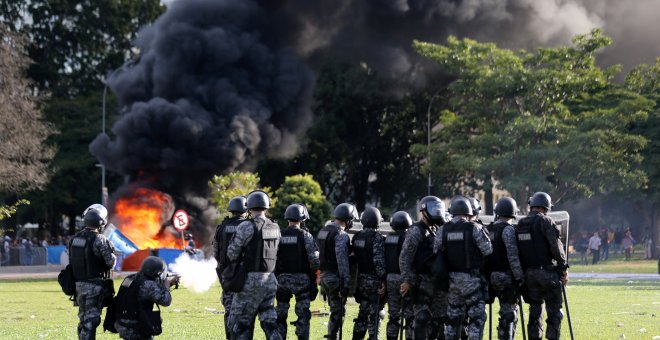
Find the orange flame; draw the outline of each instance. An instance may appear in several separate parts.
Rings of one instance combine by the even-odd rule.
[[[120,198],[115,202],[113,219],[116,223],[117,228],[140,249],[153,248],[182,248],[182,242],[175,237],[169,230],[162,228],[163,224],[172,216],[174,207],[173,201],[170,195],[164,193],[153,189],[145,188],[138,188],[129,195]]]

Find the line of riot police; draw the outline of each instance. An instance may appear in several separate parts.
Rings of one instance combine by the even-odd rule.
[[[479,200],[460,196],[453,199],[448,210],[436,196],[423,197],[418,204],[420,219],[414,223],[405,211],[393,213],[391,224],[394,231],[385,237],[377,230],[382,220],[379,209],[366,208],[360,219],[363,229],[350,238],[347,232],[358,217],[357,207],[349,203],[338,204],[333,212],[333,220],[326,224],[314,238],[303,225],[309,216],[304,204],[293,204],[286,209],[285,216],[289,226],[282,229],[265,215],[271,201],[265,192],[255,191],[246,196],[230,200],[229,209],[234,215],[218,226],[214,240],[214,253],[218,263],[218,275],[225,289],[238,278],[240,289],[223,290],[222,302],[225,307],[225,329],[230,339],[252,339],[256,315],[268,340],[287,338],[287,321],[290,298],[296,297],[295,333],[298,339],[309,339],[311,314],[309,307],[317,293],[316,270],[320,271],[318,282],[331,310],[325,339],[342,339],[346,300],[352,291],[360,310],[353,323],[352,339],[377,339],[385,305],[388,305],[387,339],[405,339],[482,339],[486,317],[485,305],[498,298],[500,305],[497,339],[513,339],[518,319],[520,294],[531,307],[527,332],[531,340],[543,337],[542,304],[547,305],[547,339],[559,339],[562,316],[562,287],[567,281],[567,264],[559,228],[546,214],[552,207],[550,195],[536,192],[529,200],[530,214],[512,226],[517,210],[516,202],[510,198],[500,199],[495,206],[496,219],[486,227],[479,220]]]

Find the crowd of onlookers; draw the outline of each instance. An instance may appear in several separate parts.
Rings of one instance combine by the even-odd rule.
[[[630,227],[624,229],[620,228],[613,230],[610,228],[603,228],[599,230],[594,230],[590,236],[587,231],[581,231],[573,244],[573,248],[580,256],[580,264],[587,265],[589,262],[588,258],[591,254],[591,265],[595,264],[599,262],[608,260],[610,254],[624,254],[625,260],[631,260],[633,254],[638,241],[633,237],[633,233]],[[653,241],[650,232],[647,231],[643,237],[642,242],[644,250],[644,259],[652,259]]]
[[[34,261],[36,254],[36,248],[46,248],[50,246],[67,245],[69,240],[70,236],[59,236],[51,238],[52,237],[47,236],[40,239],[36,237],[18,237],[12,238],[10,235],[0,236],[0,266],[6,266],[19,264],[24,265],[30,265],[35,264]],[[21,262],[19,263],[15,261],[11,261],[12,254],[20,254],[24,254]],[[11,250],[19,250],[18,252]]]

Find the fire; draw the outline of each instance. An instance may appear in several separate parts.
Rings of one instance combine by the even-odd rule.
[[[118,199],[115,203],[113,220],[115,220],[117,228],[129,239],[141,249],[152,248],[182,248],[181,241],[176,238],[170,231],[162,228],[163,223],[167,221],[171,216],[173,212],[173,201],[171,196],[156,190],[147,188],[138,188],[131,193]]]

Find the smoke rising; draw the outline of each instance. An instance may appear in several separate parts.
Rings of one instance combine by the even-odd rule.
[[[186,209],[191,215],[191,230],[200,244],[208,244],[216,209],[208,204],[206,182],[210,175],[250,167],[258,160],[267,157],[287,157],[297,153],[298,141],[312,120],[313,69],[318,69],[330,61],[362,62],[383,75],[396,78],[404,86],[424,86],[437,69],[434,64],[413,52],[411,42],[415,39],[442,43],[449,34],[497,43],[506,48],[532,48],[569,43],[572,36],[601,26],[616,42],[601,54],[601,64],[623,63],[626,70],[641,62],[652,62],[660,52],[659,24],[656,13],[660,12],[660,2],[652,0],[624,1],[610,0],[218,0],[187,0],[172,2],[164,15],[140,33],[135,46],[141,51],[139,60],[118,70],[107,79],[126,112],[113,128],[114,139],[100,134],[90,146],[91,152],[109,169],[173,195],[178,208]]]
[[[186,288],[196,293],[202,293],[208,291],[213,284],[217,281],[217,275],[215,270],[217,265],[216,259],[212,257],[204,260],[194,260],[185,252],[170,265],[172,271],[180,275],[180,284]]]
[[[268,31],[268,17],[264,10],[251,1],[192,0],[174,3],[154,24],[141,32],[135,46],[141,51],[139,60],[116,71],[106,81],[126,111],[112,129],[115,139],[101,133],[90,145],[90,151],[109,169],[172,195],[178,208],[187,209],[191,217],[191,231],[200,245],[207,244],[216,210],[207,201],[207,182],[211,175],[246,167],[264,157],[284,157],[293,155],[298,147],[297,136],[304,132],[311,121],[312,73],[291,48],[283,44]]]

